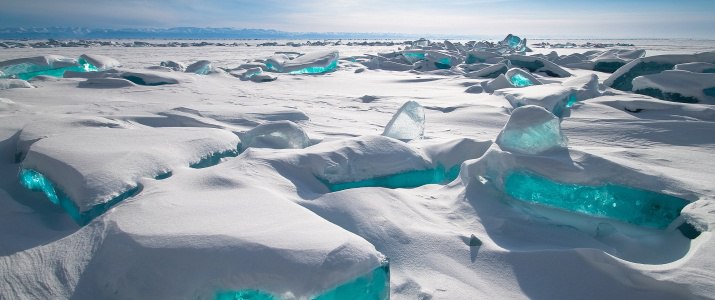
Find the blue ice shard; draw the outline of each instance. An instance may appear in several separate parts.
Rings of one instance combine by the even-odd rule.
[[[358,181],[334,183],[323,181],[330,190],[332,192],[355,188],[370,187],[380,187],[393,189],[402,188],[414,188],[428,184],[445,184],[450,182],[458,177],[460,169],[460,163],[446,170],[442,165],[432,169],[418,170],[408,171],[396,174],[367,179]]]
[[[386,126],[382,135],[393,138],[403,140],[410,140],[422,138],[424,134],[425,122],[425,117],[424,108],[418,103],[414,101],[407,101],[393,116],[393,117]]]
[[[280,55],[274,56],[266,60],[265,64],[268,71],[292,74],[320,74],[334,71],[338,67],[339,51],[320,51],[302,55],[292,59],[284,55]]]
[[[515,109],[508,121],[498,136],[496,142],[502,150],[529,155],[534,155],[554,149],[562,148],[566,146],[566,140],[561,131],[559,118],[540,106],[526,105]]]
[[[592,186],[557,182],[533,173],[525,171],[513,171],[505,175],[504,182],[504,190],[510,196],[515,199],[527,202],[556,208],[587,215],[612,219],[636,225],[660,229],[665,229],[679,216],[681,210],[690,202],[673,196],[658,193],[619,185],[609,184]]]
[[[46,76],[61,77],[66,71],[85,72],[91,72],[100,70],[96,66],[90,63],[84,56],[77,60],[55,55],[46,56],[23,58],[0,62],[0,73],[5,78],[16,78],[26,80],[42,75]]]
[[[201,75],[206,75],[212,72],[213,71],[213,67],[211,62],[207,60],[200,60],[186,67],[186,68],[185,72],[189,73],[193,73]]]

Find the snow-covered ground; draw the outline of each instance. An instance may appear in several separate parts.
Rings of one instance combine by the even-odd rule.
[[[533,86],[516,86],[509,72],[490,79],[467,75],[500,60],[463,65],[467,52],[439,43],[442,48],[414,64],[419,70],[395,70],[410,65],[390,56],[399,46],[312,46],[145,48],[102,47],[84,48],[0,48],[0,61],[46,55],[77,58],[84,54],[114,57],[123,66],[98,73],[66,73],[64,77],[35,77],[27,82],[6,80],[0,83],[0,299],[215,299],[237,291],[257,290],[285,299],[305,299],[325,294],[355,282],[380,297],[381,274],[389,260],[389,294],[392,299],[684,299],[715,298],[715,240],[711,239],[715,220],[715,96],[702,92],[715,86],[712,74],[671,71],[640,77],[635,82],[662,93],[698,90],[678,97],[697,97],[697,103],[681,103],[657,99],[603,85],[611,74],[566,65],[592,66],[601,58],[587,52],[607,49],[533,49],[545,63],[537,70],[527,70],[531,58],[511,57],[510,67],[522,67]],[[336,70],[321,75],[270,73],[262,62],[278,52],[292,56],[310,52],[325,61],[329,50],[341,53]],[[568,187],[576,199],[615,197],[608,208],[561,209],[519,198],[515,188]],[[715,50],[711,46],[674,40],[633,47],[646,50],[644,59],[608,52],[608,62],[627,64],[624,70],[644,69],[635,64],[655,54],[688,54]],[[396,130],[411,130],[409,120],[424,121],[424,133],[397,136],[420,137],[408,141],[381,136],[397,111],[408,101],[419,103]],[[204,75],[159,69],[161,61],[191,63],[207,59],[214,71]],[[714,54],[653,60],[686,63],[715,63]],[[244,69],[263,65],[266,80],[248,80]],[[671,73],[693,79],[677,81],[689,86],[665,86]],[[306,67],[329,67],[329,62],[316,61]],[[668,213],[678,200],[686,207]],[[29,191],[28,183],[46,192]]]

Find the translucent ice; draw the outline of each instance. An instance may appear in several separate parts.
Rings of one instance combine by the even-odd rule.
[[[204,157],[197,162],[190,164],[190,167],[198,169],[213,166],[221,162],[223,158],[231,157],[235,157],[239,155],[238,149],[232,149],[226,151],[220,152],[216,152]]]
[[[510,34],[504,39],[504,40],[500,42],[500,44],[505,45],[510,50],[516,52],[525,52],[526,50],[526,39],[521,39],[520,37]]]
[[[504,189],[511,197],[520,200],[593,216],[613,219],[637,225],[662,229],[666,228],[680,215],[680,211],[687,205],[688,201],[675,197],[645,190],[636,189],[624,186],[610,184],[593,186],[556,182],[544,177],[525,171],[513,171],[506,175],[504,181]]]
[[[432,169],[409,171],[392,175],[384,176],[351,182],[334,183],[324,182],[332,192],[349,189],[365,187],[381,187],[393,189],[400,188],[413,188],[428,184],[443,184],[453,181],[459,174],[460,166],[459,164],[447,170],[442,166]]]
[[[420,60],[425,60],[426,58],[426,53],[423,51],[417,51],[411,50],[413,51],[405,51],[401,53],[405,60],[410,64]]]
[[[83,56],[79,60],[53,55],[18,59],[8,61],[0,62],[0,72],[5,77],[27,80],[41,75],[57,77],[62,77],[65,71],[88,72],[96,71],[99,69],[90,63]]]
[[[515,87],[525,87],[535,85],[540,85],[541,83],[532,75],[520,69],[516,68],[512,68],[506,72],[505,76],[509,79],[509,82]]]
[[[389,265],[386,261],[383,265],[375,269],[370,273],[340,285],[319,295],[311,297],[310,299],[317,300],[339,300],[343,299],[366,300],[388,300],[390,297],[390,287],[389,283],[390,279],[389,269]],[[222,291],[216,294],[215,300],[271,300],[282,299],[279,297],[263,291],[252,289],[246,289],[237,291]]]
[[[305,131],[296,124],[290,121],[277,121],[266,123],[258,126],[249,131],[239,135],[241,140],[242,148],[244,150],[250,147],[257,148],[292,149],[305,148],[311,144],[310,140]]]
[[[174,70],[174,71],[183,72],[186,70],[186,66],[183,63],[170,60],[166,61],[162,61],[160,64],[160,66],[168,68]]]
[[[528,105],[517,108],[513,111],[507,123],[498,136],[496,142],[503,150],[522,154],[535,155],[553,149],[561,148],[566,146],[566,138],[562,135],[559,118],[554,115],[545,109],[538,106]]]
[[[424,108],[418,103],[414,101],[408,101],[398,110],[386,126],[382,135],[393,138],[403,140],[410,140],[422,138],[424,134],[425,120]]]

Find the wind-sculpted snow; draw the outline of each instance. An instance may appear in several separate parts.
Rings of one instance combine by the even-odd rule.
[[[385,136],[401,140],[409,140],[420,139],[424,136],[425,124],[425,117],[424,108],[418,103],[414,101],[408,101],[395,113],[387,125],[386,125],[382,135]]]
[[[512,113],[508,121],[497,138],[496,142],[503,150],[526,154],[538,154],[550,150],[562,148],[566,146],[566,138],[561,131],[560,120],[550,112],[539,106],[527,105],[515,109]]]

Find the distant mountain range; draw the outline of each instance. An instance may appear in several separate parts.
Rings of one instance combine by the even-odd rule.
[[[388,39],[437,38],[465,38],[456,36],[414,35],[414,34],[380,33],[314,32],[288,32],[269,29],[206,28],[188,27],[164,28],[139,28],[105,29],[78,27],[36,27],[30,28],[18,27],[0,28],[0,39]]]

